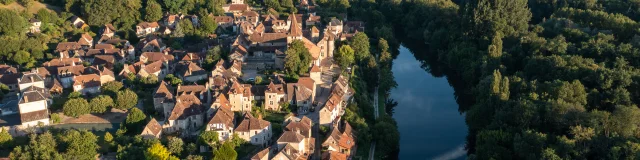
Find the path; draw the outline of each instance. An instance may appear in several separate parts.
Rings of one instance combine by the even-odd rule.
[[[377,119],[379,117],[378,104],[378,87],[376,87],[374,94],[374,101],[373,105],[374,109],[374,119]],[[369,160],[374,160],[374,156],[376,144],[375,140],[374,142],[372,142],[369,153]]]

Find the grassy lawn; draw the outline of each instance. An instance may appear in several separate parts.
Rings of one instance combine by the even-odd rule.
[[[37,1],[33,1],[33,4],[28,10],[29,13],[35,13],[39,10],[43,8],[44,8],[58,12],[62,11],[63,10],[59,7],[42,3]],[[26,8],[16,2],[13,2],[13,3],[6,5],[4,5],[0,4],[0,8],[3,8],[13,10],[23,11]]]

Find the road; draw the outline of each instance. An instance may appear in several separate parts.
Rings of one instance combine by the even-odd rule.
[[[378,87],[376,87],[374,94],[374,101],[373,105],[374,109],[374,119],[377,119],[379,117],[378,104]],[[374,160],[374,156],[376,144],[375,140],[374,142],[372,142],[369,153],[369,160]]]

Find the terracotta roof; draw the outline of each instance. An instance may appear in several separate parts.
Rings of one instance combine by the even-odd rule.
[[[96,44],[94,48],[95,49],[114,49],[115,47],[114,45],[110,44]]]
[[[299,143],[303,141],[305,137],[299,133],[298,132],[290,131],[285,131],[280,137],[277,141],[278,142],[286,142],[295,143]]]
[[[43,109],[45,110],[40,110],[26,113],[20,114],[20,118],[21,122],[30,122],[32,121],[45,119],[49,118],[49,113],[47,109]]]
[[[76,76],[74,79],[74,86],[78,85],[82,85],[84,87],[82,88],[98,87],[101,85],[100,76],[96,74],[86,74],[88,75],[84,75]]]
[[[165,61],[172,61],[174,59],[173,55],[165,55],[164,53],[160,52],[146,52],[142,53],[141,57],[147,58],[147,62]]]
[[[229,23],[233,22],[234,18],[230,16],[213,16],[214,20],[218,23]]]
[[[18,73],[17,68],[15,68],[15,67],[4,64],[0,64],[0,74],[5,74]]]
[[[270,149],[271,148],[267,148],[263,149],[263,150],[259,152],[250,159],[252,160],[260,160],[264,158],[265,156],[268,157]]]
[[[236,127],[235,131],[244,132],[248,132],[252,130],[261,130],[265,128],[270,125],[270,122],[260,119],[255,118],[249,113],[245,113],[245,115],[241,123]]]
[[[248,10],[248,5],[246,4],[230,4],[229,7],[229,11],[243,11]]]
[[[83,34],[82,34],[80,39],[78,40],[78,44],[83,45],[89,45],[93,44],[93,39],[89,34],[85,33]]]
[[[85,67],[81,65],[77,65],[75,66],[70,66],[58,67],[57,69],[57,73],[58,75],[62,75],[69,74],[78,76],[84,74],[84,73],[92,71],[85,68]]]
[[[258,26],[255,27],[255,31],[258,32],[265,32],[265,28],[266,29],[264,25],[262,24],[264,23],[259,23]]]
[[[207,90],[206,86],[202,85],[197,85],[197,84],[195,85],[183,85],[178,87],[177,92],[179,95],[186,94],[190,94],[194,93],[197,94],[201,94],[207,92]]]
[[[147,129],[151,131],[153,135],[157,135],[162,131],[162,127],[155,118],[152,118],[149,122],[145,127],[145,129]]]
[[[155,95],[154,93],[154,98],[158,98],[173,99],[173,95],[172,93],[167,86],[167,83],[163,81],[161,81],[159,86],[156,90]]]
[[[305,49],[306,47],[314,60],[319,58],[320,54],[321,48],[319,47],[315,44],[306,38],[302,38],[302,40],[304,43]]]
[[[163,68],[164,68],[163,62],[161,61],[157,61],[150,64],[144,66],[146,67],[142,68],[148,73],[154,73],[158,72]]]
[[[15,84],[19,83],[17,81],[20,76],[20,74],[0,74],[0,81],[1,83],[9,85],[10,84]]]
[[[103,31],[103,34],[107,34],[112,33],[117,30],[115,28],[111,23],[107,23],[109,24],[106,24],[102,27],[106,30]]]
[[[224,124],[228,127],[234,127],[234,113],[228,108],[222,107],[218,109],[215,114],[212,118],[208,123],[209,124]]]
[[[246,11],[245,11],[241,14],[244,16],[258,17],[259,15],[257,12],[248,10]]]
[[[182,59],[182,61],[191,61],[200,60],[201,58],[199,54],[191,53],[187,53]]]
[[[297,83],[306,87],[310,89],[313,89],[315,85],[315,81],[309,77],[301,77],[299,78]]]
[[[48,98],[47,95],[43,94],[41,91],[45,91],[43,89],[39,88],[35,87],[37,88],[31,89],[34,91],[28,91],[23,93],[22,97],[19,102],[20,104],[32,102],[45,100]],[[39,89],[40,91],[38,91]]]
[[[19,83],[22,84],[38,82],[44,81],[42,77],[35,73],[27,73],[29,74],[24,74],[21,78]]]
[[[188,62],[184,61],[179,63],[178,63],[175,68],[176,72],[175,70],[176,75],[179,75],[183,77],[186,77],[194,75],[200,75],[207,74],[207,72],[203,69],[197,65],[193,62]]]
[[[60,52],[72,50],[76,50],[81,48],[81,46],[76,42],[60,42],[62,43],[58,43],[56,48],[56,52]]]
[[[321,16],[309,16],[307,20],[309,22],[320,22],[321,20]]]
[[[310,71],[310,72],[314,73],[312,72],[321,72],[320,68],[318,67],[319,66],[313,65]]]
[[[269,42],[277,42],[275,41],[282,42],[286,42],[287,35],[283,33],[258,33],[256,32],[249,36],[248,40],[254,42],[258,43]]]
[[[277,85],[272,82],[267,86],[267,90],[264,92],[271,93],[283,94],[285,93],[284,88],[282,84],[277,84]]]
[[[339,152],[337,151],[327,151],[322,153],[322,159],[320,160],[347,160],[348,155]]]
[[[297,37],[302,36],[301,26],[298,26],[297,16],[294,14],[290,14],[289,20],[290,19],[291,19],[291,23],[289,35],[291,36],[295,36]]]
[[[203,113],[203,108],[201,107],[201,103],[197,97],[194,96],[196,95],[184,94],[186,95],[181,95],[177,97],[177,102],[169,118],[169,120],[178,120]]]
[[[289,122],[286,127],[285,127],[287,131],[291,131],[300,133],[302,135],[307,138],[311,138],[310,135],[311,130],[311,126],[305,122],[299,121],[292,121],[294,122]]]
[[[319,33],[320,32],[314,25],[311,29],[312,33]]]
[[[136,26],[139,26],[143,28],[152,28],[159,27],[159,24],[156,22],[141,22]]]

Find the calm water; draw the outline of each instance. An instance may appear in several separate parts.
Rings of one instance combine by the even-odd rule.
[[[465,138],[468,131],[464,120],[464,116],[458,112],[458,106],[454,97],[454,91],[445,78],[438,78],[433,76],[421,67],[421,62],[417,60],[409,50],[403,46],[400,46],[400,53],[394,61],[392,70],[398,84],[397,88],[391,91],[391,97],[397,101],[398,105],[393,116],[397,121],[400,133],[400,148],[399,159],[406,160],[431,159],[465,159],[466,153],[464,150]]]

